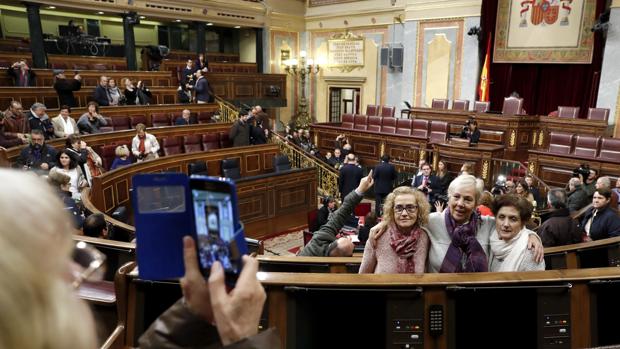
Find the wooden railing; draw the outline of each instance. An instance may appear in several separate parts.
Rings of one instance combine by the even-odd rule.
[[[276,133],[272,133],[271,141],[279,146],[281,153],[287,155],[293,168],[302,168],[315,167],[317,171],[318,189],[325,195],[329,195],[333,197],[339,197],[338,181],[339,177],[338,171],[322,162],[312,155],[308,154],[298,147],[289,142],[280,135]]]

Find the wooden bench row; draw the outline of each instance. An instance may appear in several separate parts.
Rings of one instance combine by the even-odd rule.
[[[100,77],[104,75],[109,77],[115,79],[117,86],[122,90],[124,87],[121,82],[123,79],[128,78],[135,82],[141,81],[147,86],[151,86],[166,87],[175,86],[174,81],[170,72],[128,71],[120,71],[103,69],[101,70],[67,70],[65,73],[68,78],[72,78],[77,71],[82,78],[82,87],[96,87],[99,83]],[[54,80],[53,71],[50,69],[32,69],[36,75],[35,86],[42,87],[46,87],[53,86]],[[0,86],[13,86],[13,79],[7,73],[5,67],[0,66]]]

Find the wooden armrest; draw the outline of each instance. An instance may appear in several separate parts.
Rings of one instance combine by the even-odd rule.
[[[116,303],[116,295],[114,285],[114,283],[110,281],[98,281],[96,282],[84,281],[80,286],[78,290],[78,294],[80,298],[85,300],[99,304],[108,305],[112,305]]]
[[[107,349],[112,348],[113,345],[119,337],[123,334],[125,330],[125,326],[123,325],[118,325],[111,334],[101,346],[100,349]]]

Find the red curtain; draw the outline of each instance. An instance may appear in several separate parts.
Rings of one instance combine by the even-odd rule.
[[[581,108],[580,117],[585,118],[589,107],[595,107],[598,92],[604,45],[604,34],[596,31],[592,64],[524,64],[492,63],[490,70],[490,94],[491,110],[502,110],[503,99],[515,90],[524,100],[524,109],[531,115],[547,115],[561,105],[566,106],[577,106]],[[479,43],[481,52],[485,51],[489,33],[494,37],[496,22],[498,0],[483,0],[481,12],[481,26],[482,32]],[[606,0],[597,0],[596,19],[606,8]]]

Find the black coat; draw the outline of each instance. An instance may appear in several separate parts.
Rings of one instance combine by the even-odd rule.
[[[53,125],[49,117],[44,117],[44,119],[39,118],[34,115],[31,110],[26,115],[30,129],[31,130],[37,129],[42,131],[44,135],[45,139],[49,139],[54,138],[54,130]]]
[[[437,195],[441,194],[441,190],[440,181],[438,177],[434,175],[430,175],[427,181],[427,186],[432,190],[429,194],[429,202],[430,202],[434,201],[435,195]],[[421,185],[422,185],[424,176],[422,175],[417,175],[419,176],[415,176],[413,183],[413,187],[416,188]]]
[[[571,218],[569,210],[566,208],[562,208],[551,212],[548,219],[541,225],[538,231],[544,247],[558,246],[582,242],[582,231],[579,227],[576,220]]]
[[[479,143],[480,138],[481,134],[480,130],[477,127],[474,132],[469,134],[469,143],[471,144],[475,144]]]
[[[377,194],[389,194],[393,189],[393,184],[397,177],[397,172],[394,166],[388,162],[383,161],[375,167],[373,172],[374,186],[374,192]]]
[[[210,88],[207,79],[203,77],[197,80],[195,85],[194,88],[196,101],[209,102],[210,98]]]
[[[250,125],[251,133],[250,131],[251,139],[251,143],[257,145],[265,144],[267,143],[267,139],[263,128],[259,126],[256,126]]]
[[[21,87],[32,87],[36,86],[36,74],[29,68],[24,76],[23,84],[20,84],[21,68],[7,68],[7,73],[13,80],[14,86]]]
[[[73,91],[77,91],[81,89],[81,81],[74,79],[57,79],[53,87],[57,92],[59,100],[59,106],[66,105],[73,107],[79,106],[73,94]]]
[[[344,197],[352,191],[356,189],[363,177],[363,173],[361,168],[356,165],[350,164],[346,164],[340,169],[339,180],[339,190],[341,194],[341,197]]]
[[[590,237],[594,240],[603,239],[616,236],[620,236],[620,218],[615,210],[608,207],[598,211],[597,215],[594,217],[590,227]],[[581,221],[581,229],[583,230],[588,220],[592,217],[595,208],[590,208]]]
[[[100,106],[109,106],[109,97],[108,92],[106,88],[101,86],[102,85],[97,85],[94,92],[94,99],[99,105]]]

